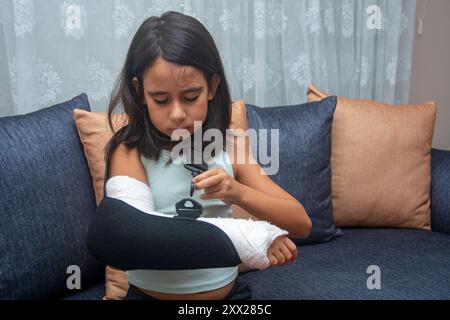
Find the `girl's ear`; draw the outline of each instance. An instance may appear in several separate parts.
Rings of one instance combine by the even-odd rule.
[[[139,83],[139,79],[138,81],[137,77],[133,77],[132,82],[133,85],[136,91],[138,97],[140,96],[139,91],[140,93]],[[145,97],[143,102],[141,102],[145,105],[146,104],[145,99]]]
[[[210,100],[212,100],[214,97],[217,89],[220,82],[220,76],[216,73],[215,73],[212,78],[211,83],[208,90],[208,95],[207,99]]]

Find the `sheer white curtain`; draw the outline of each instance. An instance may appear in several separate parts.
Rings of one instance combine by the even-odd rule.
[[[146,17],[172,10],[192,15],[204,23],[215,39],[224,63],[233,99],[244,99],[248,102],[261,106],[293,104],[306,101],[306,88],[310,81],[323,90],[356,98],[376,99],[386,102],[407,102],[409,96],[411,61],[415,13],[415,0],[175,0],[0,0],[0,116],[27,113],[65,100],[85,91],[88,95],[93,111],[105,111],[114,81],[120,70],[132,36]]]

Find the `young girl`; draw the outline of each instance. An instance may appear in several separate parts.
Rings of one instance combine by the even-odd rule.
[[[171,163],[170,151],[180,141],[172,141],[171,136],[175,129],[186,129],[189,134],[185,139],[191,139],[194,135],[194,121],[200,121],[202,132],[208,129],[218,129],[222,134],[224,146],[229,145],[226,132],[230,125],[232,103],[222,63],[218,51],[211,35],[199,21],[189,16],[174,12],[166,12],[160,17],[150,17],[140,26],[131,43],[122,72],[114,90],[108,112],[109,123],[112,129],[112,113],[120,105],[128,116],[128,124],[114,134],[105,149],[105,158],[110,160],[109,166],[110,176],[129,176],[151,186],[156,211],[165,214],[174,214],[176,202],[188,195],[191,177],[182,166]],[[193,198],[203,204],[203,217],[231,217],[231,205],[237,205],[261,220],[266,220],[287,231],[291,237],[306,238],[311,230],[311,221],[300,203],[265,175],[260,174],[261,167],[254,161],[241,164],[230,161],[229,153],[225,150],[215,155],[208,170],[192,179],[195,189]],[[245,288],[236,281],[237,271],[237,267],[193,270],[134,270],[128,272],[130,287],[128,298],[169,299],[226,299],[241,298]],[[271,245],[267,253],[271,266],[286,264],[296,259],[296,247],[287,236],[279,236]],[[246,138],[245,151],[249,160],[251,156],[249,143]],[[204,141],[199,151],[203,152],[206,145]]]

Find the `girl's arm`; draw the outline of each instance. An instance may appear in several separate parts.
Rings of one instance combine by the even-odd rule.
[[[256,221],[240,219],[224,218],[207,218],[201,217],[197,220],[212,224],[224,231],[233,244],[240,259],[249,268],[264,269],[273,265],[283,265],[296,260],[296,250],[295,245],[286,238],[287,231],[281,229],[265,221]],[[160,213],[155,211],[152,192],[150,186],[136,179],[126,176],[115,176],[108,179],[106,186],[106,192],[108,197],[118,199],[139,210],[146,213],[172,219],[174,215]],[[141,223],[146,223],[145,220]]]
[[[271,180],[267,175],[261,174],[261,168],[252,157],[251,148],[248,137],[245,137],[245,142],[242,149],[238,149],[239,144],[234,142],[234,156],[241,152],[245,152],[247,160],[245,164],[237,164],[232,160],[235,173],[235,180],[231,177],[222,169],[212,169],[199,175],[193,179],[197,189],[205,188],[205,194],[201,197],[204,199],[212,199],[217,198],[228,204],[236,204],[259,219],[268,221],[288,231],[290,237],[305,238],[309,235],[312,227],[312,223],[304,208],[297,200]],[[240,159],[237,156],[233,158]]]
[[[109,176],[112,177],[118,175],[123,175],[131,177],[144,183],[149,186],[148,178],[144,167],[141,161],[140,157],[140,153],[137,148],[130,149],[122,143],[118,145],[116,149],[112,153],[110,158],[109,167]]]
[[[243,164],[236,164],[236,179],[242,187],[241,195],[236,204],[260,219],[269,221],[283,229],[287,230],[290,237],[306,238],[310,233],[312,226],[311,220],[302,205],[291,195],[271,180],[269,176],[262,174],[262,167],[253,159],[249,137],[245,135],[243,147],[238,150],[239,144],[234,143],[234,152],[244,152],[248,161]]]

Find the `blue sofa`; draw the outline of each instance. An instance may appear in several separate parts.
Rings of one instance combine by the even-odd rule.
[[[25,115],[0,118],[0,299],[102,299],[104,292],[104,266],[98,264],[90,255],[86,246],[86,237],[90,219],[96,209],[92,179],[84,152],[72,115],[73,108],[90,109],[86,94],[82,94],[70,101]],[[253,299],[450,299],[450,152],[432,149],[432,178],[431,195],[432,231],[403,229],[363,228],[348,228],[342,229],[344,235],[323,243],[299,245],[299,255],[295,264],[258,271],[251,271],[238,276],[250,284],[253,292]],[[67,269],[75,264],[81,272],[81,289],[67,289],[67,282],[72,273]],[[367,269],[372,265],[379,266],[381,289],[369,289],[367,284],[371,274]]]

